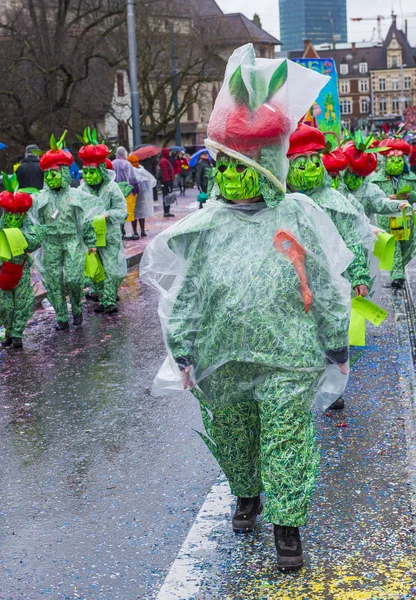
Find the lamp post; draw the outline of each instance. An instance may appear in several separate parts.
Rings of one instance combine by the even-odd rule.
[[[133,135],[133,147],[140,145],[141,141],[140,112],[137,69],[137,55],[136,32],[136,26],[134,10],[134,0],[127,0],[127,15],[128,35],[129,57],[130,79],[131,102]]]
[[[404,121],[404,110],[405,106],[404,87],[404,68],[408,65],[404,64],[400,65],[401,86],[401,95],[400,99],[401,105],[401,120]]]
[[[174,118],[175,130],[175,145],[181,146],[181,133],[179,113],[178,89],[177,72],[177,63],[174,27],[173,22],[170,25],[171,53],[171,58],[172,64],[171,68],[172,80],[173,105],[175,114]]]

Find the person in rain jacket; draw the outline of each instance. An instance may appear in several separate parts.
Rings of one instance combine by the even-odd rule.
[[[70,152],[63,150],[64,135],[57,143],[52,135],[52,148],[41,156],[40,165],[45,174],[44,189],[34,198],[33,213],[36,221],[43,225],[47,225],[47,235],[43,245],[40,258],[42,274],[48,298],[55,311],[57,321],[56,330],[65,330],[69,328],[68,309],[66,299],[66,291],[70,300],[74,326],[82,325],[82,298],[84,279],[85,257],[86,252],[95,250],[96,235],[86,212],[90,202],[89,195],[76,188],[70,187],[70,167],[74,160]]]
[[[373,236],[366,223],[351,203],[341,194],[332,187],[330,179],[325,170],[322,160],[322,154],[326,143],[324,135],[316,128],[301,123],[290,137],[290,146],[287,154],[290,162],[287,183],[290,190],[305,193],[330,216],[347,246],[354,253],[354,260],[350,265],[347,272],[353,289],[356,295],[367,296],[370,283],[370,275],[363,246],[363,240]]]
[[[377,185],[390,200],[405,200],[411,204],[416,203],[416,175],[410,171],[406,159],[411,150],[410,145],[402,139],[388,138],[382,141],[384,147],[389,148],[382,153],[385,157],[384,164],[381,170],[374,175],[371,180],[373,184]],[[415,230],[412,219],[410,219],[410,236],[408,240],[396,240],[393,268],[390,273],[391,286],[398,289],[403,288],[405,281],[405,267],[415,255],[416,247]],[[390,227],[389,218],[381,215],[378,220],[379,226],[388,232]]]
[[[32,199],[29,194],[18,191],[17,181],[13,176],[9,179],[7,175],[3,172],[3,180],[6,190],[0,194],[0,208],[4,211],[0,219],[0,231],[9,230],[19,231],[26,247],[22,253],[2,261],[0,269],[0,321],[5,328],[5,337],[1,345],[5,347],[22,348],[25,327],[32,314],[35,297],[31,280],[31,267],[33,262],[29,254],[38,249],[41,245],[47,233],[46,226],[32,224],[28,212],[32,205]]]
[[[204,210],[196,211],[157,236],[145,250],[141,265],[142,278],[161,293],[159,311],[169,354],[154,383],[154,394],[180,388],[190,389],[199,401],[207,434],[202,436],[222,467],[238,500],[231,525],[236,533],[254,529],[257,515],[263,510],[260,493],[266,491],[265,519],[273,524],[279,569],[299,569],[304,562],[298,526],[304,525],[315,484],[319,462],[311,406],[323,374],[328,368],[337,382],[344,379],[348,358],[349,284],[340,275],[352,257],[329,218],[305,196],[298,194],[285,196],[283,183],[288,166],[283,151],[291,130],[327,81],[321,75],[285,60],[255,60],[253,45],[249,44],[235,51],[228,63],[225,80],[211,116],[206,143],[211,156],[216,158],[216,183]],[[246,81],[255,86],[250,101]],[[268,78],[263,82],[262,66]]]
[[[98,294],[99,305],[94,312],[113,314],[118,312],[117,303],[117,295],[118,289],[127,273],[127,265],[123,246],[121,225],[125,222],[127,214],[126,201],[118,184],[110,179],[106,164],[110,152],[106,144],[99,144],[96,132],[85,129],[84,134],[85,145],[80,149],[78,155],[83,164],[83,180],[79,190],[86,192],[90,199],[89,214],[105,217],[106,227],[106,245],[96,249],[103,265],[105,273],[105,279],[101,282],[94,284],[94,291]],[[129,165],[128,161],[124,161]]]

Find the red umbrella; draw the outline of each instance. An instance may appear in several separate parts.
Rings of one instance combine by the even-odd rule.
[[[131,153],[132,155],[136,156],[139,160],[143,160],[154,156],[160,153],[162,149],[154,145],[149,145],[139,148]]]

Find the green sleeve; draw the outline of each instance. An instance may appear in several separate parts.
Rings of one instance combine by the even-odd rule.
[[[83,235],[83,239],[85,244],[88,248],[94,248],[96,244],[96,234],[91,221],[85,221],[82,228]]]
[[[400,200],[391,200],[376,184],[369,183],[365,188],[363,198],[363,203],[366,214],[370,216],[373,214],[389,215],[398,212],[398,207],[401,202]]]
[[[25,225],[22,229],[22,233],[28,243],[28,246],[25,253],[30,253],[35,251],[39,249],[43,242],[46,237],[48,228],[47,225]]]
[[[108,221],[112,224],[123,224],[127,217],[127,211],[126,200],[118,185],[116,184],[111,191],[111,202],[110,207],[105,211],[109,214]]]
[[[346,214],[336,213],[333,220],[341,236],[349,250],[354,254],[354,259],[347,269],[349,279],[353,288],[359,285],[365,285],[370,288],[371,283],[371,279],[367,262],[366,254],[362,245],[354,222],[354,218]]]

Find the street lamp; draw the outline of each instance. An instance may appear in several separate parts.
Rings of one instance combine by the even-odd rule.
[[[136,33],[136,26],[134,10],[134,0],[127,0],[127,15],[128,35],[129,57],[130,79],[131,102],[133,135],[133,147],[137,147],[141,142],[140,113],[137,70],[137,56]]]
[[[405,103],[404,90],[404,67],[407,67],[407,64],[401,64],[400,67],[401,87],[401,95],[400,99],[401,105],[401,119],[403,122],[405,117],[404,114]]]

